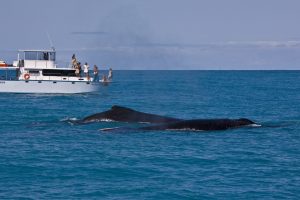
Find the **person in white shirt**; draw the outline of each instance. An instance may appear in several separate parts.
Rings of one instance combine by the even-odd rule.
[[[112,68],[109,69],[108,79],[111,81],[113,76]]]
[[[87,62],[86,62],[84,66],[84,73],[86,77],[89,77],[89,66]]]

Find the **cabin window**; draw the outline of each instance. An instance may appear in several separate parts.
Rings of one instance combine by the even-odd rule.
[[[38,76],[39,75],[39,71],[37,70],[29,70],[29,74],[34,76]]]
[[[25,60],[37,60],[37,52],[33,52],[27,51],[29,52],[25,52]]]
[[[47,60],[55,61],[55,52],[51,52],[35,51],[26,51],[25,54],[25,60],[42,60],[49,61]]]
[[[37,52],[37,58],[38,56],[37,60],[49,60],[49,53],[47,52]]]
[[[50,55],[50,59],[51,61],[55,61],[55,52],[50,52],[49,55]]]
[[[75,71],[76,70],[68,70],[52,69],[43,69],[42,72],[43,75],[46,76],[61,76],[70,77],[74,77],[76,76]]]

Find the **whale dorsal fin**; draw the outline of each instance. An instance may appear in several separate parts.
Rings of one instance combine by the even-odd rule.
[[[254,122],[246,118],[241,118],[237,120],[239,120],[239,121],[250,124],[254,124]]]
[[[114,104],[111,108],[111,110],[118,111],[133,111],[135,110],[126,107],[115,105]]]

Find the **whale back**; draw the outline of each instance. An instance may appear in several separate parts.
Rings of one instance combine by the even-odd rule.
[[[145,113],[134,110],[126,107],[119,106],[113,105],[110,110],[95,114],[89,116],[83,119],[84,122],[89,122],[98,121],[109,120],[122,122],[126,122],[147,123],[167,123],[180,121],[180,119],[179,119],[152,114]]]

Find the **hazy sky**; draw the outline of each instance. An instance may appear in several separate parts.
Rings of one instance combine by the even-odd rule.
[[[73,51],[81,61],[102,66],[109,65],[116,69],[300,69],[300,0],[294,0],[71,0],[45,0],[0,0],[1,13],[0,22],[1,27],[0,40],[0,58],[7,58],[12,59],[17,49],[29,49],[50,48],[46,32],[50,35],[58,52],[58,62],[69,62]]]

